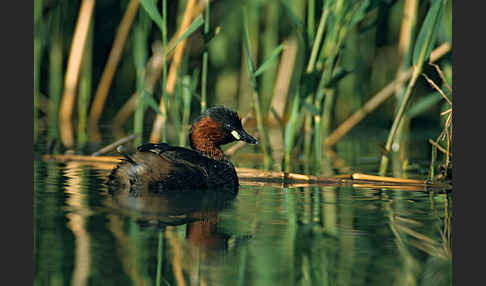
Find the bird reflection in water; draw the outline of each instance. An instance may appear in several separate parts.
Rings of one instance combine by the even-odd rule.
[[[196,191],[192,190],[187,192],[173,192],[161,194],[153,194],[149,192],[135,195],[127,192],[115,192],[110,196],[110,205],[123,215],[129,216],[135,220],[140,230],[145,231],[151,231],[155,230],[166,231],[167,227],[186,225],[186,238],[190,245],[198,248],[204,250],[216,251],[225,249],[230,235],[218,231],[219,213],[226,208],[230,206],[236,197],[237,192],[233,192],[213,190],[208,190]]]

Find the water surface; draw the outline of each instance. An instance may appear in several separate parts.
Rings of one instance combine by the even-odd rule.
[[[35,285],[183,285],[450,285],[452,256],[450,248],[451,228],[451,195],[445,192],[431,192],[369,188],[350,185],[334,185],[292,188],[275,185],[256,185],[243,182],[236,197],[210,192],[176,197],[136,198],[110,195],[104,184],[110,165],[88,165],[76,162],[43,161],[40,157],[34,160],[34,241]],[[367,152],[359,153],[352,169],[364,171],[377,170],[379,155]],[[421,177],[425,164],[410,176]],[[236,165],[249,166],[253,163],[243,161]]]

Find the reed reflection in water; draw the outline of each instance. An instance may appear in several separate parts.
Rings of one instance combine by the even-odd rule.
[[[451,207],[450,194],[344,186],[304,187],[299,188],[242,185],[236,196],[221,197],[221,193],[207,192],[154,197],[144,196],[110,195],[104,183],[107,171],[74,163],[35,162],[35,263],[36,267],[35,284],[42,285],[61,283],[84,285],[96,283],[124,285],[154,285],[158,282],[162,285],[360,285],[368,284],[377,285],[401,284],[406,285],[443,285],[451,280]]]

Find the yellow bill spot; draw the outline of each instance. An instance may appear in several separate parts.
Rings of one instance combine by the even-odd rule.
[[[231,133],[236,140],[240,140],[241,137],[240,137],[239,133],[235,130],[234,129]]]

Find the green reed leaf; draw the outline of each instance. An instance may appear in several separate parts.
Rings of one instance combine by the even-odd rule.
[[[434,92],[432,93],[419,99],[407,110],[406,114],[407,114],[409,118],[412,118],[424,113],[425,112],[431,108],[439,103],[442,99],[442,98],[438,92]]]
[[[318,109],[313,105],[309,103],[305,102],[302,102],[302,107],[310,112],[310,114],[314,115],[318,115],[320,114]]]
[[[156,102],[151,93],[144,89],[142,92],[143,92],[143,101],[149,106],[158,114],[162,116],[163,116],[162,112],[160,111],[158,103]]]
[[[173,46],[167,51],[167,54],[171,53],[177,46],[177,45],[185,39],[189,37],[193,33],[204,24],[204,20],[202,17],[202,15],[199,15],[190,25],[184,32],[177,40]]]
[[[245,35],[244,40],[244,46],[247,57],[247,63],[248,73],[249,75],[253,80],[254,76],[255,67],[251,58],[251,54],[249,46],[249,36],[248,25],[247,12],[245,7],[242,8],[243,13],[244,31]]]
[[[156,6],[156,0],[140,0],[140,3],[143,8],[149,16],[156,24],[162,32],[164,30],[162,17],[158,10]]]
[[[254,73],[253,75],[256,77],[263,73],[273,62],[276,58],[281,52],[285,46],[282,44],[277,47],[277,48],[273,50],[271,54]]]
[[[421,64],[428,58],[431,52],[435,42],[437,34],[438,29],[440,25],[440,21],[445,1],[441,0],[434,0],[431,7],[430,7],[420,31],[418,35],[413,54],[413,65]]]

